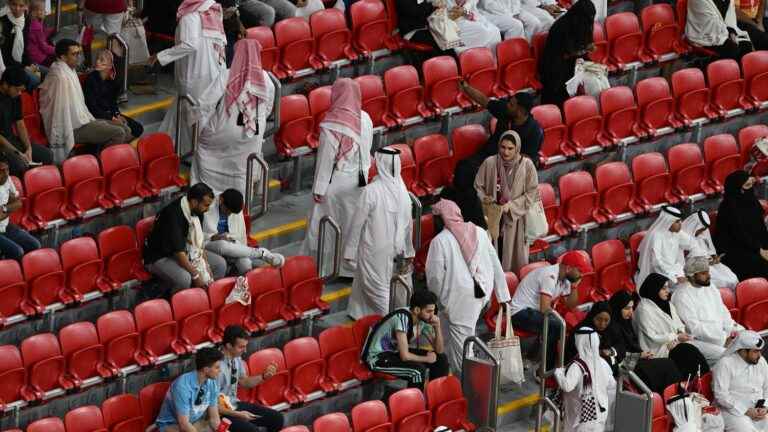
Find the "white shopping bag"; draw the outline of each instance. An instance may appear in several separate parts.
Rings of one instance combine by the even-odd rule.
[[[494,338],[488,344],[489,349],[499,364],[501,385],[512,383],[521,384],[524,380],[524,367],[521,352],[519,337],[515,336],[511,321],[511,316],[508,305],[504,305],[499,308],[496,320],[496,326]],[[505,315],[505,321],[506,325],[505,334],[502,338],[502,316]]]

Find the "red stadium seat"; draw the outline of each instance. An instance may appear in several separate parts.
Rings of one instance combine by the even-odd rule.
[[[59,343],[55,335],[51,333],[39,333],[24,339],[21,343],[21,352],[23,361],[28,374],[28,384],[30,391],[35,394],[34,399],[41,400],[45,392],[60,388],[71,390],[80,386],[81,382],[73,377],[67,374],[66,361],[61,351]]]
[[[594,62],[606,65],[609,69],[609,71],[615,70],[615,65],[610,64],[609,57],[609,50],[608,43],[604,29],[602,25],[599,21],[595,20],[593,27],[593,42],[596,48],[591,52],[589,54],[589,59]]]
[[[326,302],[321,299],[322,294],[325,284],[324,280],[319,277],[317,266],[313,257],[307,256],[293,256],[287,258],[281,270],[283,285],[288,294],[288,305],[292,313],[297,316],[301,316],[306,312],[314,310],[328,311],[330,307]]]
[[[638,204],[648,209],[652,206],[668,202],[674,204],[680,200],[671,193],[671,177],[667,168],[667,163],[662,154],[654,152],[637,155],[632,161],[632,166],[633,176],[635,181],[637,194],[636,199]]]
[[[400,390],[390,396],[388,403],[391,415],[391,420],[398,432],[422,432],[430,429],[431,423],[431,413],[427,409],[425,399],[421,390],[414,388],[409,388]]]
[[[160,357],[173,354],[180,355],[187,352],[183,342],[178,337],[178,324],[173,318],[170,304],[165,299],[154,299],[142,303],[135,307],[134,314],[137,332],[141,335],[142,345],[142,354],[149,358],[151,363],[156,364],[160,361]]]
[[[637,83],[635,87],[637,101],[641,114],[641,127],[645,130],[648,135],[655,136],[660,134],[659,130],[666,128],[679,128],[683,126],[682,122],[676,118],[675,109],[675,101],[671,94],[668,82],[662,77],[654,77],[642,80]]]
[[[392,432],[393,425],[389,420],[386,404],[379,400],[370,400],[358,404],[352,408],[351,414],[353,429],[354,432]]]
[[[619,215],[627,213],[639,214],[643,213],[647,210],[635,202],[635,187],[629,169],[625,163],[618,161],[603,164],[599,166],[596,171],[595,180],[599,197],[599,213],[608,221],[614,221]]]
[[[525,265],[520,269],[519,274],[520,274],[519,279],[522,280],[531,272],[536,269],[550,265],[548,261],[536,261],[538,262],[533,262]],[[510,294],[513,295],[512,291]]]
[[[252,318],[250,314],[251,310],[251,306],[247,306],[238,302],[226,303],[226,299],[236,282],[236,278],[232,277],[215,280],[208,288],[209,297],[212,309],[215,315],[214,330],[214,337],[219,340],[223,335],[224,329],[230,325],[238,325],[243,327],[250,332],[255,332],[260,330],[259,325]],[[249,287],[251,294],[255,287]]]
[[[39,98],[39,89],[34,89],[32,93],[22,92],[20,96],[23,120],[28,132],[31,141],[43,145],[48,145],[49,143],[45,133],[39,106],[38,102]]]
[[[106,430],[101,410],[98,406],[91,405],[76,408],[66,413],[64,417],[64,424],[67,432],[106,432]]]
[[[477,47],[463,51],[459,56],[459,61],[461,76],[473,87],[489,97],[503,97],[508,95],[508,93],[500,89],[497,80],[498,72],[493,53],[489,48],[483,47]]]
[[[636,273],[638,266],[638,256],[639,246],[642,240],[646,234],[646,231],[640,231],[632,234],[629,239],[630,252],[630,256],[632,268],[632,274]]]
[[[310,59],[314,51],[314,40],[312,36],[309,24],[306,19],[298,17],[281,19],[275,24],[274,29],[276,44],[280,51],[280,59],[277,68],[281,73],[288,77],[293,77],[299,70],[311,68]]]
[[[378,322],[382,317],[379,315],[374,314],[362,317],[353,323],[353,332],[355,339],[356,344],[361,348],[362,348],[370,330],[372,326]]]
[[[407,65],[402,65],[386,70],[384,74],[384,82],[386,93],[390,102],[388,114],[385,117],[385,123],[389,128],[398,125],[402,126],[408,118],[419,117],[427,118],[433,115],[424,102],[424,89],[419,80],[418,72],[413,66]]]
[[[43,314],[44,308],[27,300],[27,284],[21,271],[21,267],[17,261],[9,259],[0,260],[0,296],[4,299],[0,304],[0,322],[3,322],[12,316],[22,313],[29,316]]]
[[[438,56],[425,61],[422,66],[422,70],[424,79],[425,97],[426,103],[439,113],[450,108],[455,108],[466,109],[472,106],[471,101],[464,95],[459,86],[460,77],[456,63],[453,57],[447,56]]]
[[[366,57],[371,57],[373,52],[386,49],[395,49],[396,45],[392,43],[390,36],[390,23],[388,19],[388,15],[383,3],[375,0],[369,0],[364,2],[354,2],[350,8],[350,14],[352,26],[353,38],[353,46],[356,51]]]
[[[78,217],[83,217],[87,211],[98,208],[109,209],[113,207],[114,203],[105,197],[105,180],[103,176],[97,159],[92,155],[80,155],[69,158],[63,162],[62,167],[64,183],[68,193],[68,209]]]
[[[669,163],[672,180],[672,191],[681,200],[686,200],[694,195],[702,193],[709,195],[716,191],[707,185],[706,167],[700,149],[696,144],[690,143],[676,145],[669,149],[667,156]]]
[[[539,151],[540,160],[542,165],[547,165],[550,159],[556,156],[572,156],[576,153],[567,145],[567,134],[568,130],[566,126],[563,122],[561,113],[557,105],[549,104],[536,106],[530,111],[541,127],[544,135],[541,147]]]
[[[48,165],[30,169],[24,173],[24,182],[26,194],[29,203],[28,212],[21,224],[28,230],[47,229],[50,222],[62,219],[71,220],[75,218],[75,214],[67,209],[68,198],[67,191],[64,187],[60,172],[56,166]]]
[[[736,301],[736,297],[733,289],[725,288],[719,288],[720,295],[722,300],[724,304],[728,310],[733,320],[740,323],[740,310],[737,306]]]
[[[538,32],[533,35],[531,42],[531,48],[537,65],[541,65],[543,53],[548,35],[548,32]]]
[[[468,158],[480,151],[486,143],[488,139],[488,133],[482,125],[478,124],[470,124],[454,128],[451,133],[451,140],[453,152],[452,161],[453,167],[460,161]]]
[[[754,303],[746,307],[742,313],[742,323],[746,329],[760,332],[768,328],[768,298]]]
[[[98,376],[107,378],[117,374],[118,370],[107,365],[104,361],[104,347],[99,340],[96,327],[93,323],[86,321],[81,321],[66,326],[59,331],[59,340],[68,368],[68,373],[76,379],[81,381]]]
[[[252,294],[252,316],[254,321],[258,326],[260,330],[265,330],[270,322],[281,320],[288,321],[292,321],[297,318],[288,305],[288,294],[283,285],[280,269],[269,267],[254,268],[246,274],[248,284]]]
[[[25,190],[23,184],[19,178],[14,176],[10,176],[10,178],[13,183],[17,193],[17,196],[20,200],[22,204],[20,208],[10,214],[10,222],[17,225],[22,225],[23,220],[27,217],[28,209],[28,201],[26,197]]]
[[[310,432],[310,431],[308,427],[303,425],[294,425],[296,426],[291,426],[281,429],[281,431],[279,432]]]
[[[419,179],[418,183],[412,187],[415,194],[420,197],[434,194],[435,190],[450,184],[453,173],[452,158],[447,139],[444,135],[438,134],[433,134],[420,137],[415,140],[413,144],[413,149],[415,157],[415,161],[418,167]]]
[[[142,219],[138,221],[135,227],[136,234],[136,238],[138,245],[139,252],[143,257],[143,252],[147,237],[149,236],[152,230],[154,225],[155,217],[151,216]]]
[[[348,419],[344,413],[330,413],[317,418],[313,423],[313,431],[334,432],[352,432],[352,430]]]
[[[510,96],[519,91],[528,88],[539,90],[542,86],[537,77],[537,65],[536,58],[532,55],[531,48],[528,42],[525,38],[511,38],[500,42],[496,47],[496,53],[500,78],[498,83],[501,90],[505,92]]]
[[[150,384],[142,388],[139,393],[139,399],[145,427],[152,425],[157,417],[161,408],[162,404],[170,386],[170,382],[155,382],[157,383]]]
[[[327,85],[312,89],[308,95],[310,113],[314,120],[314,129],[309,138],[310,147],[316,148],[319,144],[319,127],[320,123],[324,118],[331,105],[331,98],[332,86]]]
[[[751,150],[755,142],[759,138],[764,138],[768,137],[768,126],[760,124],[758,125],[747,126],[739,131],[738,136],[739,147],[741,151],[742,161],[742,165],[746,165],[751,160]],[[768,174],[768,162],[762,161],[756,164],[752,169],[752,174],[761,177]]]
[[[291,392],[291,376],[289,371],[286,367],[286,363],[282,352],[276,348],[268,348],[252,353],[248,359],[248,368],[251,374],[259,374],[263,372],[268,365],[272,364],[276,365],[277,371],[275,375],[259,384],[253,391],[252,402],[267,406],[273,406],[283,403],[296,404],[300,400]]]
[[[101,256],[104,262],[106,275],[109,279],[118,283],[124,283],[133,280],[145,281],[150,279],[150,276],[143,267],[142,260],[134,230],[127,226],[124,225],[112,227],[100,232],[98,236],[98,243]]]
[[[764,107],[768,101],[768,92],[765,88],[768,83],[768,54],[764,51],[755,51],[745,55],[741,61],[744,77],[746,84],[746,95],[750,102],[756,106]]]
[[[753,108],[745,94],[745,80],[742,78],[738,63],[734,60],[730,59],[722,59],[710,63],[707,67],[707,79],[711,93],[712,105],[720,117],[727,117],[730,112],[740,113],[743,110]]]
[[[741,157],[736,139],[730,134],[717,134],[709,137],[705,139],[703,144],[705,161],[707,165],[709,174],[709,185],[719,192],[723,192],[725,178],[731,173],[742,168]]]
[[[608,297],[621,290],[626,290],[631,291],[634,289],[630,263],[627,259],[624,245],[620,240],[614,239],[610,239],[598,243],[593,246],[591,251],[591,255],[597,279],[596,287],[599,294]]]
[[[653,400],[652,423],[652,432],[668,432],[670,428],[669,422],[669,418],[667,416],[664,402],[661,396],[657,393],[653,393]]]
[[[330,67],[333,62],[340,60],[353,60],[357,58],[357,54],[351,46],[351,32],[347,27],[344,12],[334,8],[321,10],[311,15],[309,20],[312,33],[315,39],[315,49],[313,58],[311,58],[313,65],[316,69],[324,69]]]
[[[662,56],[673,54],[679,55],[684,53],[685,49],[680,42],[680,28],[676,21],[674,9],[668,4],[660,3],[644,7],[641,12],[640,17],[642,24],[642,31],[645,36],[645,48],[647,53],[652,59],[656,61],[660,60]]]
[[[276,44],[273,32],[271,28],[267,26],[260,26],[247,29],[247,38],[258,40],[261,46],[261,56],[262,68],[273,73],[279,79],[286,78],[285,74],[280,71],[278,67],[280,60],[280,51]]]
[[[133,315],[128,310],[116,310],[103,315],[98,318],[96,324],[100,342],[105,346],[105,362],[112,368],[122,368],[136,364],[143,366],[150,364],[148,358],[141,354],[140,335],[137,331]]]
[[[420,275],[425,274],[425,270],[426,260],[430,244],[436,234],[435,229],[434,218],[432,214],[427,214],[421,216],[420,248],[416,251],[416,255],[414,259],[414,272]],[[415,232],[414,234],[414,242],[415,240]]]
[[[365,75],[354,78],[361,90],[362,108],[369,116],[372,121],[373,127],[386,126],[385,117],[389,109],[389,101],[385,93],[383,81],[381,77],[377,75]]]
[[[677,71],[673,73],[671,79],[673,95],[677,102],[677,114],[684,123],[689,124],[695,120],[704,119],[715,119],[719,114],[710,106],[710,90],[707,86],[705,81],[703,72],[697,68],[685,68]],[[653,5],[656,6],[662,6],[663,4]]]
[[[735,293],[736,295],[736,305],[740,311],[740,315],[743,322],[747,317],[747,312],[749,307],[754,304],[768,300],[768,281],[762,278],[752,278],[741,281],[736,287]]]
[[[48,417],[33,422],[28,425],[25,432],[65,432],[65,428],[64,424],[60,418],[56,417]]]
[[[551,184],[545,183],[540,183],[538,186],[538,191],[542,201],[549,228],[548,234],[552,234],[555,233],[555,225],[560,217],[560,211],[559,206],[556,200],[554,189]]]
[[[400,151],[401,175],[403,181],[406,187],[409,191],[414,191],[414,187],[418,178],[418,168],[414,159],[411,148],[406,144],[395,144],[388,147]]]
[[[432,414],[432,423],[434,427],[441,426],[445,426],[453,430],[473,431],[476,427],[467,419],[468,411],[468,403],[463,394],[461,382],[456,376],[449,375],[429,381],[426,388],[426,392],[428,403],[428,407]]]
[[[100,158],[103,174],[106,180],[106,196],[110,200],[117,206],[121,206],[126,200],[137,197],[144,198],[151,196],[151,192],[145,189],[142,184],[141,169],[138,153],[130,144],[118,144],[106,148],[100,153]]]
[[[31,392],[25,386],[27,379],[27,373],[23,363],[20,351],[15,345],[0,345],[0,379],[4,383],[0,388],[0,408],[4,408],[8,404],[21,399],[30,400],[35,399],[35,395]]]
[[[180,161],[174,150],[174,143],[170,136],[164,133],[144,134],[138,141],[138,153],[140,162],[144,173],[143,180],[143,187],[153,195],[158,195],[162,189],[169,188],[180,188],[188,183],[179,175],[179,169]]]
[[[80,295],[67,289],[65,279],[58,253],[54,249],[47,248],[30,251],[22,257],[22,266],[27,283],[29,302],[36,308],[44,308],[56,302],[71,304],[82,299]]]
[[[484,320],[488,328],[491,332],[494,332],[496,328],[496,319],[500,306],[495,294],[494,294],[490,305],[483,317]],[[513,297],[519,283],[517,276],[512,272],[506,272],[505,277],[510,298]]]
[[[200,288],[189,288],[178,292],[173,295],[171,299],[171,305],[174,319],[178,322],[179,328],[179,338],[186,346],[186,350],[190,352],[195,351],[195,347],[200,344],[210,341],[217,342],[221,340],[215,336],[213,329],[213,312],[211,309],[206,291]]]
[[[297,150],[301,149],[305,150],[310,146],[309,139],[314,130],[314,120],[311,114],[308,101],[305,96],[298,94],[294,94],[281,97],[280,114],[280,125],[274,139],[274,142],[278,153],[287,157],[298,156]]]
[[[305,400],[311,393],[319,391],[328,393],[337,390],[338,387],[326,379],[326,364],[321,354],[317,340],[311,337],[302,337],[297,339],[293,339],[284,346],[283,351],[285,356],[286,366],[291,372],[291,387],[293,391],[301,400]]]
[[[611,142],[604,137],[602,133],[603,127],[603,119],[599,111],[597,101],[593,96],[577,96],[567,99],[563,106],[565,121],[568,131],[568,143],[573,153],[582,155],[587,148],[595,146],[604,147],[611,145]]]
[[[556,231],[567,233],[577,232],[582,225],[595,221],[598,205],[598,195],[593,182],[592,176],[587,171],[575,171],[567,174],[559,178],[559,188],[561,206],[560,219],[556,224]]]
[[[142,415],[141,407],[138,396],[131,394],[122,394],[106,399],[102,404],[102,412],[104,419],[105,426],[112,432],[139,432],[144,431],[144,418]]]
[[[619,69],[625,69],[627,65],[634,63],[646,63],[652,61],[652,58],[644,53],[644,40],[637,17],[633,12],[622,12],[609,15],[605,20],[605,29],[609,47],[609,61]]]
[[[336,326],[327,329],[320,333],[318,337],[319,345],[322,356],[327,364],[326,375],[330,383],[335,386],[340,387],[344,382],[355,379],[359,381],[364,381],[372,378],[372,373],[360,362],[360,347],[355,343],[354,331],[352,327]]]
[[[634,136],[642,139],[646,134],[639,126],[638,121],[639,111],[631,88],[624,86],[620,86],[604,90],[600,95],[600,99],[601,113],[604,119],[603,131],[606,137],[611,140],[614,144],[618,144],[622,139]]]

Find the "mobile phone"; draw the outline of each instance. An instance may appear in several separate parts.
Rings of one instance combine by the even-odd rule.
[[[756,408],[764,408],[765,403],[765,399],[759,399],[756,404],[755,407]]]

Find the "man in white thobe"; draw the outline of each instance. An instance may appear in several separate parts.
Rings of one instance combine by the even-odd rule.
[[[720,408],[724,423],[726,432],[768,432],[768,420],[766,416],[768,412],[764,407],[757,408],[757,401],[768,399],[768,364],[761,354],[765,344],[758,333],[751,331],[742,331],[737,336],[727,350],[722,358],[713,369],[713,389],[715,400]]]
[[[501,31],[505,39],[520,37],[526,37],[525,27],[519,16],[521,9],[521,5],[520,0],[480,0],[479,9],[481,14]]]
[[[685,325],[688,333],[693,337],[691,343],[695,345],[705,357],[710,366],[714,365],[723,355],[726,345],[730,340],[732,335],[744,328],[734,321],[723,302],[717,287],[711,284],[710,278],[708,257],[701,256],[695,257],[689,256],[685,265],[685,272],[689,282],[679,285],[671,300],[677,311],[678,315]]]
[[[373,314],[385,315],[389,312],[390,296],[390,286],[396,272],[402,273],[403,268],[407,268],[415,255],[412,240],[412,231],[413,223],[410,197],[400,175],[400,164],[399,151],[385,147],[377,151],[376,156],[377,176],[362,192],[345,238],[344,259],[353,263],[356,269],[347,313],[354,319]],[[395,261],[400,265],[396,268]]]
[[[731,269],[721,262],[713,243],[709,229],[711,223],[708,213],[702,209],[684,219],[681,230],[693,238],[695,246],[703,253],[710,258],[710,268],[709,270],[712,282],[718,288],[727,288],[734,290],[739,281],[738,277]]]
[[[426,262],[426,277],[428,289],[437,295],[448,359],[453,373],[460,376],[462,369],[463,347],[466,339],[475,335],[476,324],[483,309],[495,291],[497,300],[502,304],[511,301],[502,267],[497,254],[485,230],[469,222],[464,222],[460,209],[453,201],[443,199],[432,207],[433,213],[441,218],[446,228],[433,239],[430,245]]]
[[[635,277],[635,282],[638,289],[649,274],[658,273],[670,279],[670,288],[675,289],[676,285],[687,282],[683,268],[685,263],[683,251],[689,251],[695,246],[690,236],[681,231],[682,220],[682,213],[679,209],[669,206],[664,206],[658,217],[647,231],[638,248],[638,271]]]
[[[501,34],[499,28],[487,18],[485,14],[481,13],[478,7],[478,0],[446,0],[446,7],[450,10],[455,8],[459,8],[463,10],[463,14],[455,20],[459,28],[459,33],[463,46],[454,48],[457,54],[459,54],[468,49],[478,47],[486,47],[495,53],[495,47],[501,40]],[[510,30],[509,28],[504,31]]]
[[[177,95],[166,114],[159,130],[165,132],[177,140],[185,153],[191,146],[191,127],[198,122],[203,126],[219,101],[219,95],[223,93],[227,83],[225,51],[227,40],[224,32],[222,6],[213,0],[184,0],[177,12],[178,23],[175,37],[176,45],[158,53],[149,59],[150,66],[157,62],[164,66],[175,61],[175,84]],[[176,116],[179,97],[187,94],[194,100],[195,106],[190,108],[187,103],[182,102],[180,137],[176,137]],[[218,88],[218,91],[209,89],[209,87]]]

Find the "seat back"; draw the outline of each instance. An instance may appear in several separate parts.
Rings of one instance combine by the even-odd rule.
[[[589,55],[589,59],[594,62],[602,64],[607,64],[608,62],[609,49],[604,28],[600,21],[595,20],[593,26],[593,41],[595,48]]]
[[[743,98],[745,90],[744,81],[741,77],[741,74],[738,63],[732,59],[722,59],[710,63],[707,67],[707,79],[712,95],[712,101],[714,105],[720,109],[725,110],[735,109],[740,107],[740,100]]]
[[[23,362],[29,374],[29,383],[43,391],[47,391],[60,387],[59,379],[66,372],[64,371],[65,361],[62,355],[58,340],[54,334],[50,333],[39,333],[24,339],[21,343],[21,351]]]
[[[641,108],[643,122],[650,128],[657,129],[670,126],[670,117],[674,110],[674,100],[671,95],[669,85],[666,79],[662,77],[653,77],[642,80],[637,83],[635,88],[638,106]]]
[[[667,201],[666,195],[670,191],[671,181],[664,156],[660,153],[656,152],[651,152],[638,155],[632,160],[632,170],[634,179],[637,186],[637,197],[652,205],[659,204]]]
[[[390,111],[396,118],[405,119],[421,115],[418,108],[424,101],[424,95],[423,88],[420,82],[417,70],[412,65],[403,65],[388,69],[384,73],[384,82],[385,90],[390,102]]]
[[[637,122],[638,112],[633,93],[629,87],[622,86],[607,89],[600,94],[600,103],[602,115],[605,120],[604,126],[604,130],[612,136],[619,139],[628,137],[634,134],[634,128]]]
[[[64,287],[64,277],[58,253],[53,249],[45,248],[31,251],[25,254],[22,259],[22,266],[29,288],[29,297],[37,304],[41,306],[46,306],[61,300],[61,294]]]
[[[268,348],[252,353],[248,359],[248,369],[251,374],[260,374],[266,369],[268,365],[273,364],[277,366],[277,374],[271,378],[261,383],[255,390],[254,399],[259,403],[271,406],[285,401],[285,395],[290,385],[290,376],[287,370],[283,354],[278,348]]]
[[[134,279],[134,273],[137,265],[141,265],[141,258],[139,254],[137,239],[134,231],[131,227],[124,225],[112,227],[100,232],[97,239],[101,256],[105,264],[107,277],[115,281],[121,283]]]
[[[750,97],[759,102],[768,101],[768,91],[764,88],[768,82],[768,53],[761,51],[756,51],[746,54],[741,61],[744,77],[747,85],[747,92]]]
[[[501,41],[496,47],[496,54],[498,61],[498,67],[500,79],[500,83],[507,92],[513,93],[532,86],[537,74],[537,62],[532,52],[531,47],[525,38],[511,38]],[[546,33],[539,33],[534,36],[534,41],[537,36],[546,38]]]
[[[273,71],[279,62],[279,50],[276,46],[274,35],[271,28],[267,26],[260,26],[247,29],[247,38],[258,40],[261,46],[261,61],[263,70]]]
[[[104,181],[97,158],[92,155],[78,155],[65,160],[62,165],[62,169],[64,182],[69,194],[69,202],[78,209],[84,211],[99,207],[100,204],[99,199],[103,197],[105,185]]]
[[[133,315],[128,310],[117,310],[102,315],[97,319],[96,324],[100,342],[105,346],[105,358],[107,362],[117,367],[123,367],[136,363],[134,355],[139,351],[139,337]]]
[[[429,426],[431,422],[431,415],[426,409],[426,404],[423,393],[419,389],[413,388],[407,388],[396,392],[389,397],[388,405],[390,409],[392,423],[400,430],[417,431]]]
[[[364,432],[390,424],[386,405],[381,400],[370,400],[358,404],[352,408],[351,414],[353,429],[354,432]]]
[[[605,28],[611,56],[615,61],[622,64],[640,61],[639,52],[642,48],[643,41],[637,16],[632,12],[622,12],[609,15],[605,20]]]
[[[345,52],[349,47],[351,39],[351,34],[346,25],[346,20],[343,12],[334,8],[330,8],[315,12],[310,17],[310,24],[311,30],[316,42],[315,52],[318,57],[325,61],[334,61],[339,60],[345,57]]]
[[[67,196],[66,191],[63,187],[63,182],[58,168],[53,165],[43,165],[27,170],[24,174],[24,182],[26,195],[30,201],[29,211],[31,215],[45,222],[57,219],[62,217],[62,206],[66,204]]]
[[[362,109],[368,114],[372,121],[373,127],[378,127],[384,125],[384,117],[389,108],[389,102],[384,89],[384,85],[381,77],[377,75],[364,75],[353,78],[359,85],[361,92]]]
[[[281,270],[282,282],[284,287],[288,288],[300,282],[317,278],[318,276],[318,272],[317,265],[314,258],[310,256],[295,255],[287,258]]]
[[[449,108],[457,105],[457,99],[460,93],[459,86],[459,75],[457,66],[453,57],[447,56],[438,56],[425,61],[422,66],[426,95],[425,99],[430,103],[441,109]]]
[[[359,51],[368,54],[374,51],[386,48],[386,42],[390,32],[390,24],[388,20],[388,15],[383,3],[377,0],[368,0],[363,2],[354,2],[350,8],[350,13],[352,28],[354,34],[353,39],[355,48]]]
[[[737,284],[735,292],[736,296],[736,303],[742,314],[747,306],[760,301],[768,299],[768,281],[762,278],[751,278],[742,281]]]
[[[180,324],[180,336],[185,342],[195,345],[205,342],[209,340],[209,332],[213,324],[213,313],[211,309],[206,291],[200,288],[189,288],[178,292],[172,296],[171,303],[174,319]]]
[[[11,316],[21,312],[21,305],[27,294],[27,286],[22,273],[21,267],[17,261],[9,259],[4,260],[0,260],[0,292],[3,297],[3,302],[0,302],[0,314],[5,317]]]
[[[741,162],[738,145],[733,135],[729,134],[720,134],[710,136],[705,139],[703,144],[705,161],[709,170],[711,180],[717,185],[722,186],[727,176],[734,171],[739,169],[743,166]]]
[[[313,430],[326,432],[351,432],[352,430],[345,414],[341,413],[330,413],[317,418],[313,423]]]
[[[605,293],[612,294],[628,286],[631,282],[632,276],[630,272],[630,263],[627,259],[624,245],[620,240],[614,239],[610,239],[598,243],[593,246],[591,251],[591,255],[597,278],[597,288]]]
[[[603,120],[598,108],[597,100],[591,96],[576,96],[565,101],[563,107],[565,119],[565,123],[568,128],[569,137],[571,142],[578,147],[583,148],[589,147],[598,144],[597,139],[599,134],[603,128]]]
[[[559,184],[560,199],[562,210],[561,215],[569,218],[579,224],[583,224],[592,221],[592,214],[594,198],[590,201],[581,199],[581,197],[588,197],[589,194],[595,193],[594,183],[591,175],[585,171],[572,172],[560,177]]]
[[[65,426],[63,422],[60,418],[56,417],[48,417],[33,422],[27,425],[26,432],[65,432]]]
[[[314,120],[315,127],[316,131],[320,123],[324,118],[331,105],[331,86],[329,85],[314,88],[309,94],[308,97],[310,112]]]
[[[551,233],[555,224],[559,218],[560,214],[559,206],[556,199],[554,189],[550,183],[540,183],[538,186],[538,191],[542,202],[549,227],[548,233]]]
[[[134,148],[129,144],[110,145],[100,153],[100,159],[104,176],[107,181],[106,191],[121,201],[136,195],[136,188],[139,182],[141,172],[138,154]]]
[[[89,405],[73,409],[67,412],[64,417],[64,425],[67,432],[93,432],[105,429],[104,421],[102,415],[101,409],[95,405]]]
[[[690,120],[706,116],[709,105],[710,92],[706,84],[702,70],[698,68],[686,68],[673,73],[671,78],[673,95],[677,102],[677,112],[685,119]]]
[[[642,27],[642,31],[646,38],[646,47],[652,54],[659,55],[669,53],[675,51],[675,44],[679,39],[679,28],[676,21],[674,11],[671,5],[659,3],[647,6],[642,9],[640,16]]]
[[[179,176],[179,160],[175,153],[173,140],[168,134],[160,132],[143,135],[138,142],[138,152],[140,163],[144,171],[144,178],[147,184],[152,188],[159,189],[176,186]]]
[[[2,376],[3,384],[0,388],[0,398],[5,404],[22,399],[21,391],[26,383],[27,374],[22,360],[21,353],[16,345],[0,345],[0,378]]]
[[[286,156],[291,156],[294,149],[300,148],[308,146],[308,138],[314,129],[314,120],[311,114],[308,101],[304,95],[296,94],[281,97],[280,104],[280,127],[276,135],[275,140],[276,147],[279,153]]]
[[[544,133],[544,138],[541,147],[540,154],[546,157],[557,155],[562,153],[561,146],[565,141],[567,137],[567,130],[563,122],[561,112],[558,106],[553,104],[535,106],[531,111],[531,113],[541,127]]]
[[[97,375],[97,366],[103,359],[103,347],[99,341],[96,327],[93,323],[86,321],[71,324],[64,327],[59,331],[59,340],[61,344],[62,352],[68,363],[69,371],[79,379],[86,379]]]
[[[689,195],[700,193],[703,190],[701,184],[704,179],[706,172],[706,167],[700,150],[697,144],[691,143],[685,143],[676,145],[669,149],[667,157],[673,180],[674,187],[680,188],[684,194]]]
[[[309,59],[313,52],[314,42],[309,24],[306,19],[300,17],[284,18],[274,25],[274,31],[276,43],[281,53],[280,63],[285,69],[294,71],[304,69],[310,67]]]
[[[400,151],[401,177],[407,189],[412,190],[413,185],[418,177],[418,168],[411,149],[407,144],[394,144],[387,147]]]
[[[369,315],[362,317],[354,322],[353,327],[353,333],[355,340],[356,346],[362,347],[373,325],[377,323],[383,317],[373,314],[375,315]]]
[[[176,339],[178,335],[176,322],[173,318],[171,307],[169,303],[163,299],[154,299],[139,304],[134,310],[134,316],[138,333],[142,335],[142,342],[144,349],[152,355],[156,356],[160,356],[171,352],[171,345]]]
[[[487,96],[494,96],[497,82],[497,68],[493,53],[489,48],[483,47],[475,47],[462,52],[459,56],[459,63],[462,77],[472,86],[480,91]]]
[[[602,209],[606,210],[615,215],[627,212],[631,212],[630,203],[635,194],[635,187],[627,165],[622,162],[618,161],[604,164],[599,166],[596,171],[595,181],[597,186],[597,191],[600,196],[600,205]]]
[[[131,394],[121,394],[107,399],[102,403],[102,412],[104,419],[105,426],[111,431],[118,431],[131,432],[140,430],[144,423],[144,419],[142,415],[140,402],[138,396]]]
[[[144,425],[147,427],[155,422],[163,402],[170,386],[170,382],[155,382],[157,383],[150,384],[142,388],[139,393],[140,408],[144,419]]]
[[[465,159],[475,154],[484,146],[488,139],[488,134],[484,126],[477,124],[470,124],[454,128],[451,133],[451,139],[453,154],[454,165],[460,161]]]

